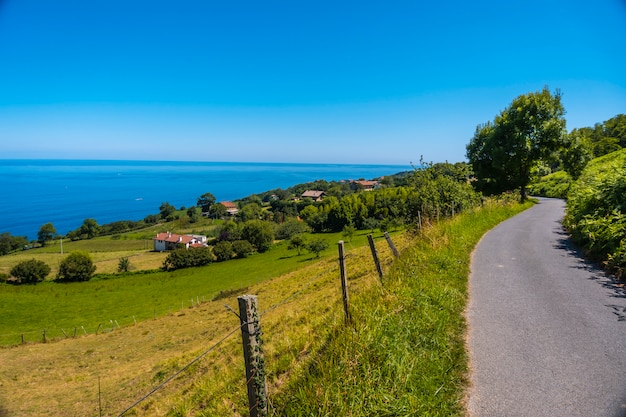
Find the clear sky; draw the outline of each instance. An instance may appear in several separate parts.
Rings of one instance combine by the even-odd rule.
[[[478,124],[491,120],[517,96],[546,86],[562,91],[568,130],[601,122],[626,111],[626,0],[430,1],[375,1],[119,0],[96,1],[74,0],[0,0],[0,158],[40,158],[406,164],[420,160],[457,162],[465,159],[465,147]]]

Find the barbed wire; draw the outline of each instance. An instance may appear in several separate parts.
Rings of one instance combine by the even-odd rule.
[[[120,413],[118,417],[122,416],[142,402],[154,394],[161,389],[172,380],[177,377],[191,366],[216,348],[244,326],[248,324],[246,321],[239,326],[233,329],[217,342],[199,355],[190,362],[175,373],[166,379],[161,383],[154,388],[148,393]]]

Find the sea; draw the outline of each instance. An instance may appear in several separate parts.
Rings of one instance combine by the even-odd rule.
[[[59,234],[63,235],[80,227],[85,218],[94,218],[100,225],[121,220],[140,220],[151,214],[159,214],[159,206],[166,201],[177,208],[194,206],[199,196],[207,192],[212,193],[218,201],[231,201],[278,188],[284,189],[294,185],[319,180],[371,179],[410,170],[411,166],[393,165],[336,164],[217,162],[128,161],[116,160],[30,160],[0,159],[0,188],[3,197],[0,206],[0,233],[7,232],[14,236],[25,236],[30,240],[36,239],[38,230],[43,224],[51,222]]]

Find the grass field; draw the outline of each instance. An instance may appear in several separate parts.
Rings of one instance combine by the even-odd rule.
[[[0,315],[4,318],[0,323],[0,346],[21,343],[23,333],[25,341],[42,341],[44,328],[48,339],[59,338],[77,328],[80,333],[94,333],[100,325],[110,327],[111,320],[122,327],[143,320],[169,314],[203,300],[207,301],[223,290],[243,288],[297,269],[314,261],[312,254],[304,253],[298,256],[296,250],[288,250],[285,242],[276,245],[268,252],[222,263],[214,263],[206,267],[180,270],[171,272],[155,272],[148,274],[113,275],[110,279],[95,278],[88,282],[62,284],[51,282],[19,286],[0,284]],[[72,249],[89,250],[98,268],[97,272],[107,271],[113,273],[121,256],[128,256],[133,267],[140,265],[142,269],[152,269],[160,267],[167,254],[144,251],[135,256],[131,250],[123,251],[118,249],[141,241],[102,238],[89,241],[74,242],[78,246],[68,245]],[[61,260],[63,255],[44,251],[40,254],[33,251],[29,255],[52,265],[54,259]],[[323,234],[331,246],[321,256],[333,253],[336,242],[341,238],[341,234]],[[367,232],[362,232],[355,235],[350,245],[361,246],[365,244]],[[0,257],[3,262],[13,262],[23,254]]]

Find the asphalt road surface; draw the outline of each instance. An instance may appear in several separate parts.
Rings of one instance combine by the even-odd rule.
[[[626,291],[592,264],[588,263],[570,242],[560,223],[564,213],[564,202],[556,199],[540,199],[540,204],[502,223],[484,236],[473,255],[469,303],[467,313],[469,328],[468,343],[470,356],[471,382],[468,400],[468,410],[471,417],[543,416],[626,417]]]

